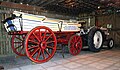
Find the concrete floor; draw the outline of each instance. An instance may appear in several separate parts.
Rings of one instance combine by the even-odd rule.
[[[73,56],[68,53],[65,53],[65,58],[62,57],[61,53],[56,53],[54,57],[49,61],[45,63],[39,64],[35,64],[37,63],[32,62],[26,57],[18,57],[14,56],[0,57],[0,66],[4,66],[4,70],[120,70],[120,47],[116,47],[110,50],[103,49],[103,50],[97,53],[94,53],[86,50],[82,50],[80,54],[76,56]]]

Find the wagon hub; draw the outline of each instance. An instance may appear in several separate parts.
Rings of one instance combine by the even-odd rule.
[[[45,49],[47,45],[46,42],[40,42],[39,45],[40,48],[41,46],[41,49]]]
[[[75,44],[76,48],[78,48],[80,44],[80,42],[78,42]]]

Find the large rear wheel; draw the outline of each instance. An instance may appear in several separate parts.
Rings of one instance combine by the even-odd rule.
[[[94,52],[96,52],[100,51],[103,44],[103,33],[100,29],[96,28],[92,28],[88,34],[88,45],[90,50]]]
[[[43,26],[39,26],[35,28],[30,31],[27,35],[25,40],[26,52],[27,56],[34,62],[38,63],[42,63],[47,61],[51,59],[55,53],[56,49],[57,42],[56,39],[55,35],[51,29],[47,27]]]

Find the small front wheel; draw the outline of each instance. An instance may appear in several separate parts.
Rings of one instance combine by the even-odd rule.
[[[25,50],[24,41],[25,35],[12,35],[11,43],[11,47],[13,50],[13,52],[20,56],[26,56]]]
[[[68,43],[68,46],[70,54],[74,55],[78,55],[80,52],[82,48],[82,38],[81,37],[77,35],[73,35],[70,39]]]
[[[114,46],[114,40],[111,38],[107,40],[107,43],[108,49],[112,49]]]

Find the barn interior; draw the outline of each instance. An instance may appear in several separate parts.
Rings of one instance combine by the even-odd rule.
[[[84,25],[89,28],[89,27],[92,27],[92,26],[97,26],[97,27],[104,27],[104,28],[108,28],[109,29],[110,37],[112,37],[114,41],[114,46],[115,46],[112,51],[103,51],[104,52],[96,53],[95,54],[91,52],[89,52],[87,51],[88,53],[86,55],[83,54],[86,52],[86,48],[85,51],[81,54],[79,56],[81,55],[81,57],[78,57],[76,56],[73,58],[73,60],[70,57],[73,57],[73,56],[69,56],[68,54],[64,54],[66,58],[70,58],[67,60],[67,59],[65,59],[66,60],[66,63],[65,64],[69,63],[69,61],[77,61],[78,59],[86,57],[87,58],[86,55],[90,56],[91,55],[94,56],[94,55],[97,55],[97,54],[102,55],[102,57],[105,57],[102,54],[104,54],[105,53],[106,55],[105,56],[107,56],[106,58],[109,58],[109,57],[114,57],[114,58],[111,59],[115,59],[115,57],[117,58],[116,61],[113,62],[113,64],[112,64],[112,61],[111,61],[111,67],[113,65],[113,68],[111,68],[106,66],[106,68],[103,68],[103,69],[106,69],[107,70],[108,69],[113,70],[117,68],[117,70],[119,70],[120,69],[120,52],[119,52],[119,49],[120,49],[120,0],[0,0],[0,14],[1,16],[0,16],[0,21],[2,22],[0,23],[0,66],[3,66],[5,68],[6,67],[6,70],[20,70],[20,68],[21,68],[21,70],[27,69],[27,67],[24,68],[24,65],[28,65],[28,70],[37,70],[37,68],[35,67],[36,69],[31,69],[32,67],[31,65],[37,65],[34,62],[32,62],[25,57],[20,57],[14,54],[14,52],[12,51],[12,49],[11,49],[11,38],[12,36],[11,35],[8,35],[8,33],[6,32],[6,30],[5,31],[4,24],[2,23],[3,20],[5,20],[8,16],[10,16],[11,12],[15,11],[26,12],[26,13],[34,14],[34,15],[42,15],[42,16],[45,16],[49,18],[54,18],[54,19],[61,19],[61,20],[77,20],[77,21],[85,21],[87,24]],[[49,61],[46,63],[46,64],[38,65],[39,66],[41,67],[39,68],[40,70],[54,70],[54,68],[52,68],[54,66],[58,63],[58,64],[61,64],[61,65],[55,68],[60,68],[60,70],[62,69],[62,63],[59,63],[59,62],[63,62],[64,60],[63,61],[59,61],[59,58],[61,60],[65,58],[62,58],[62,56],[58,54],[58,55],[55,55],[54,57],[56,56],[56,58],[54,58],[50,62],[54,61],[53,62],[57,62],[52,64],[52,65],[49,65],[47,66],[47,63],[49,64],[51,64],[51,63],[48,63]],[[70,65],[68,64],[68,66],[67,65],[63,65],[63,67],[65,67],[65,68],[63,68],[63,70],[71,70],[74,69],[74,67],[73,68],[69,68]],[[97,68],[95,67],[95,68],[93,68],[94,67],[94,64],[93,64],[93,67],[91,67],[91,70],[101,70],[102,68],[97,67]],[[86,68],[84,66],[83,69],[81,68],[81,69],[79,68],[80,66],[78,66],[78,68],[75,69],[75,70],[82,70],[85,69],[86,70]],[[9,66],[9,65],[7,65],[7,63],[10,64],[11,62],[13,62],[13,65],[15,65],[15,66]],[[21,61],[24,60],[24,62],[21,63],[19,62],[18,63],[13,61],[17,61],[17,60],[19,61],[19,60]],[[118,62],[116,63],[116,66],[113,65],[117,61],[118,58]],[[10,61],[7,62],[7,60],[9,60],[8,58],[10,58]],[[87,61],[86,64],[84,64],[84,62],[83,62],[83,65],[86,65],[87,64]],[[75,60],[74,58],[77,58],[77,60]],[[88,63],[89,63],[89,59],[88,59]],[[76,64],[76,62],[72,64]],[[19,64],[23,64],[23,65],[19,65]],[[103,67],[105,67],[105,65],[103,65]],[[89,70],[89,66],[88,66],[88,70]],[[14,60],[11,60],[13,58]],[[109,61],[106,59],[106,61]],[[20,66],[23,66],[23,67],[20,67]],[[50,69],[48,68],[51,67]],[[116,48],[118,49],[116,50]],[[44,65],[46,65],[45,67]],[[100,67],[102,67],[102,65]],[[91,59],[92,59],[92,56]],[[103,58],[100,58],[103,59]],[[82,61],[79,61],[82,62]],[[96,62],[97,65],[97,62]],[[58,62],[57,61],[58,60]],[[29,67],[30,66],[30,68]]]

